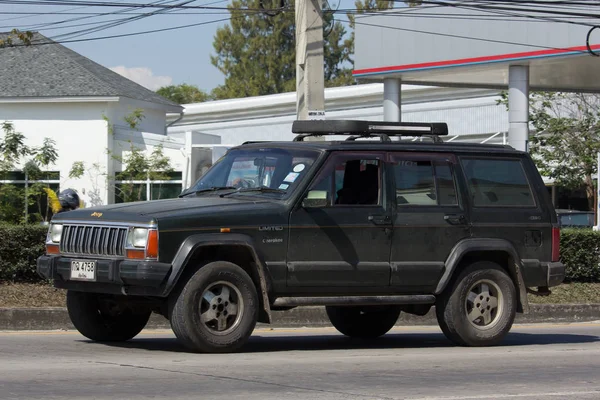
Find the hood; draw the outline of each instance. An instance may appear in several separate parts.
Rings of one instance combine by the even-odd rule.
[[[271,199],[258,199],[254,197],[228,197],[222,198],[218,196],[203,196],[199,197],[188,197],[171,199],[133,202],[87,208],[56,214],[52,221],[71,220],[88,220],[111,222],[130,222],[151,223],[156,219],[165,218],[173,215],[186,214],[211,214],[229,211],[242,212],[253,209],[258,204],[272,203]]]

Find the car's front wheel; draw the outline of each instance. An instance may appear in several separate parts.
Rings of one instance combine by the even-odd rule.
[[[446,337],[458,345],[469,346],[488,346],[497,344],[504,338],[511,328],[515,318],[517,302],[517,296],[515,286],[507,272],[494,262],[482,261],[470,265],[464,269],[455,281],[451,285],[438,299],[436,306],[436,313],[439,324]]]
[[[212,353],[232,352],[241,348],[247,341],[255,327],[258,315],[258,295],[253,282],[248,273],[238,266],[230,262],[216,261],[203,266],[195,272],[174,300],[170,316],[172,329],[180,341],[191,350]]]
[[[341,333],[349,337],[364,338],[375,338],[383,335],[389,331],[395,324],[400,314],[400,306],[327,306],[326,311],[332,325]]]
[[[151,310],[143,308],[134,308],[123,302],[116,301],[114,297],[100,294],[74,291],[68,290],[67,295],[67,310],[72,323],[80,333],[91,340],[103,342],[120,341],[125,341],[134,337],[144,329],[151,315]]]

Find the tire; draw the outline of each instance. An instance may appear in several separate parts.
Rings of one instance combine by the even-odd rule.
[[[436,314],[438,322],[445,336],[454,343],[461,346],[492,346],[500,343],[509,332],[515,319],[517,304],[517,296],[514,283],[505,270],[495,263],[486,261],[481,261],[470,265],[463,270],[438,299],[436,303]]]
[[[326,311],[332,325],[341,333],[347,336],[355,338],[375,338],[386,334],[395,324],[400,314],[400,306],[327,306]]]
[[[192,351],[210,353],[224,353],[237,351],[245,344],[255,328],[258,316],[258,297],[256,288],[250,276],[240,267],[230,262],[218,261],[209,263],[200,268],[194,273],[173,302],[170,320],[173,331],[182,344]]]
[[[70,319],[77,330],[84,336],[92,340],[100,342],[113,342],[126,341],[136,336],[144,329],[151,315],[151,310],[134,310],[117,302],[111,302],[109,297],[102,297],[99,294],[73,291],[69,290],[67,293],[67,308]]]

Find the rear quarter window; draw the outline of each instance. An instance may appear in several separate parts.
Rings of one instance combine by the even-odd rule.
[[[463,158],[461,162],[467,181],[472,202],[477,207],[532,207],[536,206],[534,197],[521,160],[517,159],[468,158]]]

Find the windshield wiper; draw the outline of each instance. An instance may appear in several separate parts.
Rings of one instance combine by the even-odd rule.
[[[221,194],[220,197],[224,197],[233,194],[238,193],[257,192],[270,193],[274,193],[285,194],[286,192],[285,190],[281,189],[271,188],[263,186],[259,187],[251,188],[242,188],[232,192],[226,193]]]
[[[191,194],[196,194],[196,195],[201,193],[212,192],[222,190],[234,190],[238,188],[231,186],[221,186],[219,187],[212,187],[188,192],[180,195],[179,197],[182,197],[187,196]]]

